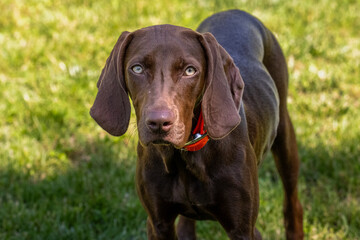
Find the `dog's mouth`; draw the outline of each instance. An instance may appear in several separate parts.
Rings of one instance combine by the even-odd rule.
[[[148,136],[145,138],[141,138],[139,139],[143,146],[155,145],[158,146],[171,146],[177,149],[181,149],[185,144],[185,142],[181,139],[177,139],[172,136],[166,135],[160,136],[162,135],[151,135],[153,136]]]
[[[172,143],[166,140],[162,139],[158,139],[151,142],[151,143],[155,145],[171,145]]]
[[[171,146],[177,149],[181,149],[182,148],[184,144],[180,143],[177,142],[172,140],[173,139],[161,138],[157,138],[159,139],[155,139],[149,142],[145,145],[153,144],[151,145],[162,146]]]

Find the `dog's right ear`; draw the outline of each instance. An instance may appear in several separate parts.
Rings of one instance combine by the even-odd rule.
[[[106,62],[105,68],[104,67],[97,83],[98,91],[96,98],[90,112],[91,117],[105,130],[112,135],[117,136],[123,135],[127,130],[130,118],[131,108],[125,82],[124,75],[123,65],[126,49],[130,42],[131,42],[132,36],[129,32],[123,32],[119,38]]]

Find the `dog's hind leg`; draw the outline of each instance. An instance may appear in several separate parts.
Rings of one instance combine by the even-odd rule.
[[[281,118],[277,137],[272,147],[272,151],[279,174],[280,174],[285,192],[284,207],[284,219],[286,231],[286,239],[303,239],[303,212],[302,207],[298,198],[297,186],[299,171],[299,166],[300,164],[294,131],[289,115],[287,114]]]
[[[279,109],[279,116],[280,120],[277,132],[277,136],[272,147],[272,152],[275,159],[276,165],[282,181],[285,192],[284,207],[284,219],[287,239],[303,239],[303,212],[302,207],[298,198],[297,187],[300,163],[294,129],[288,113],[287,106],[288,74],[285,58],[279,45],[274,36],[269,33],[269,41],[266,43],[271,46],[264,56],[264,63],[269,72],[276,84],[279,95],[280,104]]]

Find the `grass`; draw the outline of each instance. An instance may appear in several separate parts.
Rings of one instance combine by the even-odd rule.
[[[96,81],[108,55],[121,32],[125,30],[130,31],[153,24],[167,23],[189,27],[195,29],[202,19],[217,11],[234,8],[243,9],[256,15],[277,35],[288,61],[290,74],[289,107],[296,130],[302,164],[299,187],[301,200],[305,211],[305,227],[306,239],[360,239],[360,146],[360,99],[360,40],[358,31],[360,27],[360,6],[356,0],[287,1],[283,0],[229,1],[208,1],[200,0],[189,2],[178,0],[171,2],[161,0],[152,2],[143,0],[103,1],[77,0],[49,1],[2,0],[0,4],[0,72],[0,239],[146,239],[145,226],[146,215],[139,202],[134,189],[135,151],[137,137],[133,116],[129,132],[119,139],[105,134],[89,116],[88,112],[96,93]],[[269,156],[260,169],[260,181],[261,203],[257,226],[265,239],[284,239],[284,229],[282,223],[282,189],[272,160]],[[198,239],[227,239],[220,225],[212,222],[200,222],[198,226]]]

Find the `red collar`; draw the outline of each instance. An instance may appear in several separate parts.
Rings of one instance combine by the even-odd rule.
[[[209,139],[209,137],[204,129],[204,122],[202,114],[202,111],[200,110],[199,118],[196,126],[192,133],[194,139],[186,143],[182,149],[182,150],[189,151],[197,151],[201,149],[205,146]]]

